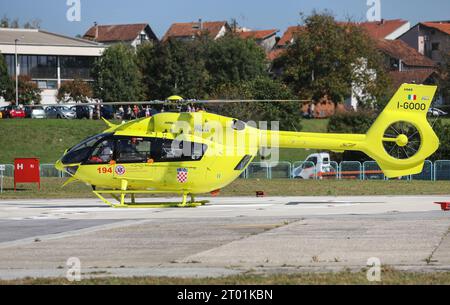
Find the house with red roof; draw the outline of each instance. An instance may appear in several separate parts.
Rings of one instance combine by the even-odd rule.
[[[237,33],[241,38],[246,39],[254,39],[256,43],[264,49],[266,53],[268,53],[273,49],[277,42],[276,39],[276,35],[278,31],[277,29],[270,29],[268,30],[247,30],[241,31]]]
[[[403,34],[407,32],[410,28],[410,23],[405,20],[399,19],[387,20],[383,19],[380,21],[367,22],[363,22],[351,23],[362,28],[367,31],[370,36],[375,39],[381,39],[394,40]],[[292,26],[287,28],[280,40],[278,41],[277,46],[283,48],[294,42],[296,34],[300,33],[305,28],[302,26]],[[345,24],[348,22],[340,22],[337,24]]]
[[[384,54],[385,62],[391,81],[392,81],[392,88],[397,88],[404,83],[429,84],[437,84],[437,72],[436,74],[437,64],[433,60],[421,54],[416,50],[401,40],[389,40],[381,39],[377,41],[377,49]],[[440,100],[441,96],[438,96],[438,100]]]
[[[387,20],[383,19],[379,21],[367,22],[363,22],[351,23],[362,28],[367,31],[370,37],[376,40],[381,39],[394,40],[405,33],[410,29],[410,23],[405,20],[399,19]],[[296,35],[300,34],[304,30],[304,26],[289,26],[278,42],[276,46],[277,49],[284,49],[295,41]],[[269,58],[273,60],[279,56],[282,52],[275,50],[269,54]],[[337,24],[345,24],[348,22],[340,22]]]
[[[226,21],[207,21],[203,22],[200,18],[198,22],[176,23],[172,24],[163,37],[162,41],[167,41],[168,39],[187,40],[191,40],[201,35],[206,34],[214,40],[224,36],[228,32],[232,30]]]
[[[438,63],[443,63],[444,59],[442,55],[450,52],[450,21],[434,21],[432,22],[422,22],[417,24],[399,38],[417,51]]]
[[[372,38],[377,39],[395,40],[396,39],[405,33],[410,29],[410,22],[402,19],[396,19],[390,20],[382,19],[379,21],[368,22],[364,22],[354,23],[358,26],[366,30],[367,32]]]
[[[300,33],[304,28],[305,27],[299,26],[292,26],[288,27],[286,31],[285,31],[280,39],[277,44],[277,48],[286,48],[288,45],[293,43],[295,39],[296,34]]]
[[[421,54],[416,50],[401,40],[394,40],[380,39],[376,41],[376,45],[377,49],[385,55],[385,60],[386,66],[389,71],[397,71],[401,72],[415,70],[429,70],[433,71],[436,67],[436,63],[427,57]]]
[[[125,43],[135,47],[146,42],[157,42],[158,38],[157,37],[149,25],[145,23],[133,24],[100,25],[94,22],[94,25],[84,34],[83,38],[89,40],[108,45],[119,43]]]

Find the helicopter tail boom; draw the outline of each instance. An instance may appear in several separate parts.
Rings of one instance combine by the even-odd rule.
[[[366,134],[339,134],[274,131],[261,131],[265,143],[270,143],[272,147],[321,149],[342,152],[348,150],[361,151],[365,153],[376,161],[387,177],[395,177],[421,173],[425,159],[435,152],[439,145],[439,140],[434,132],[427,119],[427,113],[436,91],[437,87],[432,86],[409,84],[403,84],[398,90]]]

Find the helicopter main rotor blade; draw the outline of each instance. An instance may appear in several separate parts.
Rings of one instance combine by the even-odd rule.
[[[174,105],[197,104],[221,104],[244,103],[266,103],[270,102],[281,103],[295,102],[302,103],[313,102],[310,100],[235,100],[219,99],[217,100],[194,100],[172,101],[163,101],[157,100],[147,101],[125,102],[114,102],[106,103],[102,102],[98,103],[78,103],[74,104],[70,103],[50,104],[25,105],[28,107],[57,106],[66,106],[70,107],[75,106],[91,106],[108,105],[112,106],[119,105]]]

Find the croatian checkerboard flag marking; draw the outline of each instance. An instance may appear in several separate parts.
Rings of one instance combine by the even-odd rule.
[[[187,182],[188,176],[188,169],[184,168],[178,168],[177,171],[177,180],[179,183],[183,183]]]
[[[408,100],[415,101],[417,99],[417,95],[408,95]]]

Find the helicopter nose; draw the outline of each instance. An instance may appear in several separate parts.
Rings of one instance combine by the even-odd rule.
[[[55,167],[56,169],[60,171],[64,171],[64,167],[61,161],[62,160],[58,160],[57,162],[56,160]]]

